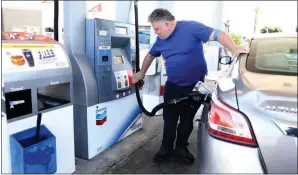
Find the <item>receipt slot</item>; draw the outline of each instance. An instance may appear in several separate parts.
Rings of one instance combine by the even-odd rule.
[[[2,141],[3,146],[2,154],[7,154],[2,161],[3,173],[20,173],[24,174],[31,173],[45,174],[62,173],[73,173],[75,169],[73,118],[72,89],[73,85],[72,74],[72,69],[70,62],[61,45],[52,39],[42,36],[34,35],[28,38],[28,34],[19,32],[2,32],[2,63],[3,67],[2,72],[2,92],[2,101],[4,108],[2,112],[2,138],[7,138]],[[37,113],[42,113],[42,118],[37,141],[36,137]]]

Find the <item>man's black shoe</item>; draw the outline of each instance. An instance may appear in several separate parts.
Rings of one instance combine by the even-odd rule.
[[[161,161],[169,159],[171,157],[173,150],[171,150],[163,146],[162,145],[158,153],[155,155],[154,160],[157,161]]]
[[[194,157],[189,151],[187,148],[187,147],[183,148],[176,148],[175,153],[175,157],[179,160],[183,161],[187,163],[193,163],[194,161]]]

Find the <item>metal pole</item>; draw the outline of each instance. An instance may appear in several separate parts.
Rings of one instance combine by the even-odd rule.
[[[2,7],[1,14],[1,30],[4,31],[4,26],[3,13],[3,9]]]
[[[59,29],[58,25],[59,21],[59,0],[54,0],[54,39],[57,41],[59,41]]]

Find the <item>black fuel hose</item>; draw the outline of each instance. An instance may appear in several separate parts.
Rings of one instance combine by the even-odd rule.
[[[150,117],[154,116],[157,111],[162,108],[163,108],[163,105],[160,105],[156,106],[152,112],[147,111],[144,106],[142,100],[140,96],[140,92],[139,91],[141,87],[142,87],[144,83],[142,79],[135,84],[135,88],[137,101],[139,105],[139,106],[144,114]],[[136,73],[140,71],[139,62],[139,36],[138,31],[139,33],[138,26],[138,1],[136,0],[134,2],[135,21],[135,34],[136,40],[135,38],[136,45],[135,43],[136,48],[135,65],[136,68],[135,69]]]
[[[59,39],[59,0],[54,0],[54,38],[58,43]]]

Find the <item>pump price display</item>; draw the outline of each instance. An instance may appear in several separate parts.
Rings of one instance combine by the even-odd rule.
[[[129,87],[130,86],[129,82],[129,78],[128,74],[126,70],[122,70],[124,71],[120,71],[114,72],[115,77],[116,81],[117,90]]]

